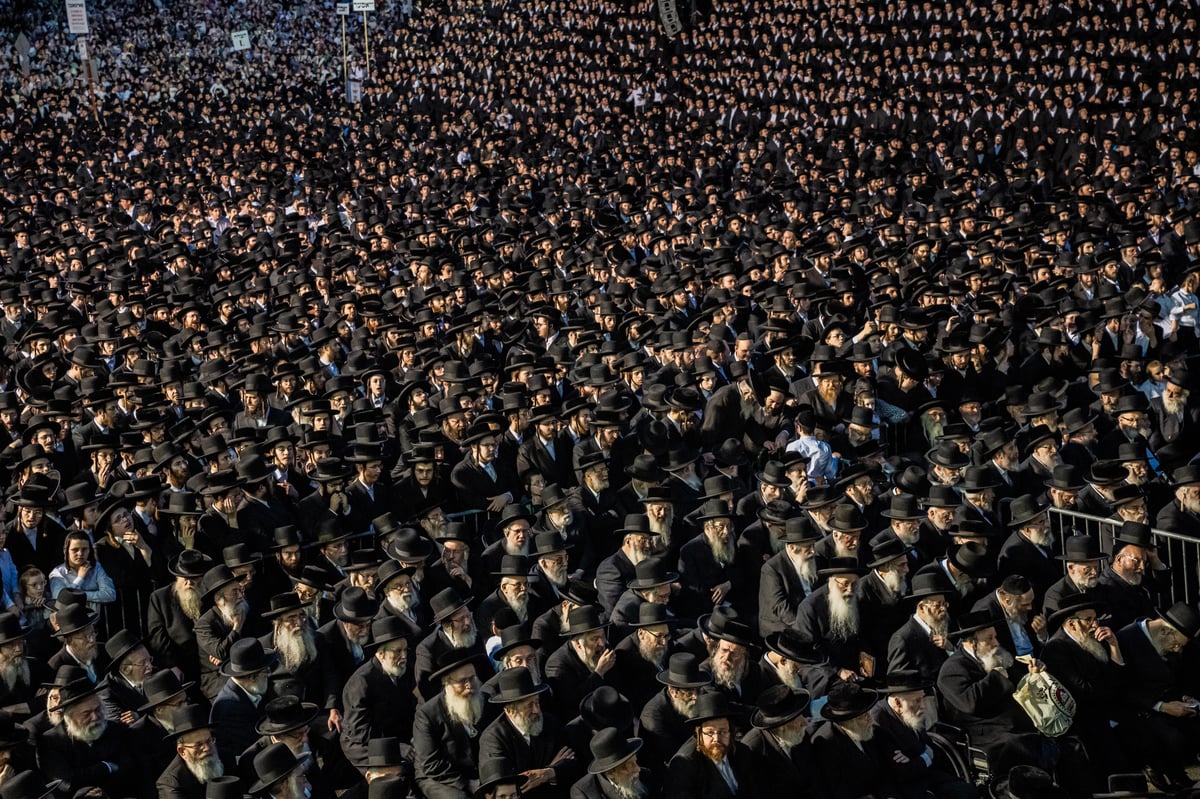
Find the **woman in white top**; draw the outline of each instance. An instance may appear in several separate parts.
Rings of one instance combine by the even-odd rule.
[[[64,588],[71,588],[85,593],[89,608],[94,611],[99,611],[102,605],[115,601],[116,591],[113,583],[101,565],[95,561],[92,545],[86,533],[79,531],[70,531],[67,536],[64,545],[64,562],[53,569],[50,574],[50,595],[56,598]]]

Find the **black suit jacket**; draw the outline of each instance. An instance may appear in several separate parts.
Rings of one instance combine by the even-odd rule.
[[[1141,713],[1154,713],[1154,706],[1159,702],[1178,700],[1184,695],[1186,689],[1184,661],[1179,654],[1160,655],[1142,629],[1139,622],[1135,621],[1117,631],[1118,642],[1126,664],[1122,685],[1124,700],[1129,710]]]
[[[736,794],[731,790],[715,764],[697,750],[694,737],[684,743],[668,763],[664,795],[665,799],[732,799],[736,796],[745,797],[759,797],[768,795],[758,790],[754,758],[744,744],[730,740],[729,762],[737,784]]]
[[[39,768],[50,780],[63,780],[56,793],[60,796],[72,796],[81,788],[98,787],[106,791],[109,796],[134,796],[142,784],[141,766],[126,725],[110,721],[105,731],[97,741],[90,744],[74,741],[68,737],[64,723],[54,727],[37,740],[37,756]],[[105,762],[117,765],[116,771],[111,773]]]
[[[545,679],[552,689],[553,706],[561,717],[578,712],[580,702],[587,694],[604,685],[611,684],[606,678],[589,669],[568,642],[557,650],[545,663]]]
[[[342,692],[343,718],[341,736],[342,749],[351,764],[361,769],[366,766],[368,742],[373,738],[396,737],[405,742],[411,740],[415,706],[412,671],[406,672],[404,677],[394,680],[383,672],[378,660],[373,657],[351,675]]]
[[[158,793],[158,799],[205,799],[206,793],[206,786],[198,781],[188,768],[180,756],[176,755],[167,767],[158,778],[155,785]]]
[[[502,714],[485,729],[481,737],[479,747],[479,763],[490,762],[496,764],[499,769],[497,773],[515,774],[534,769],[549,768],[552,760],[566,743],[562,726],[552,714],[544,713],[543,718],[543,732],[527,741],[514,727],[506,714]],[[561,797],[567,794],[568,788],[578,776],[576,764],[572,761],[564,761],[552,767],[556,774],[556,784],[543,786],[526,794],[532,797]]]
[[[606,613],[611,614],[618,600],[627,588],[628,582],[636,578],[636,569],[623,550],[618,550],[612,555],[601,561],[596,573],[595,583],[599,596],[599,602]]]
[[[254,728],[260,717],[260,710],[244,691],[230,679],[226,678],[226,682],[215,697],[210,714],[210,720],[214,726],[214,736],[217,740],[218,750],[225,763],[235,763],[242,752],[259,737]]]
[[[797,619],[797,631],[804,640],[822,647],[829,657],[830,664],[840,669],[848,669],[856,672],[861,668],[860,652],[864,651],[864,645],[861,639],[861,634],[848,640],[835,639],[830,632],[828,595],[829,587],[825,583],[802,601],[799,607]]]
[[[720,564],[713,555],[705,536],[701,533],[690,540],[681,549],[679,559],[679,571],[683,592],[680,597],[684,613],[696,616],[711,611],[714,605],[711,594],[712,589],[726,582],[731,583],[730,596],[736,596],[740,587],[740,576],[736,557],[726,565]]]
[[[639,760],[658,770],[660,776],[664,775],[667,762],[692,733],[692,728],[686,719],[676,712],[664,688],[642,707],[640,718],[640,736],[643,740],[647,755]]]
[[[923,680],[935,681],[942,666],[949,657],[949,653],[935,645],[931,637],[914,617],[910,617],[908,621],[901,625],[891,637],[888,645],[887,656],[888,671],[909,670],[918,670]]]
[[[822,787],[822,795],[835,799],[855,799],[870,795],[878,796],[893,796],[884,760],[884,755],[878,741],[863,742],[861,749],[837,727],[829,721],[818,725],[812,735],[813,753],[818,766],[819,781]]]
[[[222,664],[228,660],[232,645],[243,636],[242,632],[234,630],[227,625],[217,609],[214,606],[200,616],[195,625],[201,691],[208,700],[213,702],[228,679],[219,673],[219,665],[213,663],[210,657]]]
[[[422,700],[427,700],[441,692],[441,685],[434,685],[428,681],[428,675],[437,669],[438,658],[453,648],[439,627],[418,643],[414,662],[410,672],[416,682],[418,693]],[[481,632],[471,650],[476,654],[484,656],[484,638]],[[491,675],[477,668],[481,681],[488,679]]]
[[[805,740],[788,751],[784,750],[774,736],[764,729],[754,728],[743,737],[742,743],[751,754],[756,776],[756,785],[762,797],[786,796],[813,797],[821,795],[813,779],[816,768],[809,741]]]
[[[986,611],[994,618],[1005,618],[1003,610],[995,593],[993,592],[978,601],[972,611]],[[1007,623],[1001,623],[996,626],[997,639],[1001,645],[1014,655],[1018,654],[1015,647],[1015,642]],[[1042,647],[1042,643],[1034,632],[1031,624],[1027,623],[1024,627],[1026,633],[1033,647],[1033,654],[1039,657]]]
[[[472,737],[462,724],[451,721],[447,713],[443,695],[439,694],[421,705],[414,716],[413,737],[416,775],[420,789],[430,799],[438,799],[438,790],[448,788],[470,794],[477,786],[479,737],[478,732]]]
[[[1008,536],[1000,551],[998,561],[998,575],[1000,579],[1015,574],[1023,575],[1033,584],[1035,596],[1034,608],[1040,610],[1045,593],[1063,574],[1062,562],[1055,559],[1052,549],[1045,552],[1015,531]]]
[[[1076,701],[1075,729],[1084,732],[1109,729],[1108,722],[1119,718],[1123,700],[1124,667],[1118,666],[1107,659],[1102,662],[1083,650],[1065,631],[1060,629],[1046,644],[1041,655],[1048,672],[1059,680]]]
[[[570,799],[621,799],[608,780],[604,779],[598,774],[587,774],[574,783],[570,791]],[[652,785],[651,773],[643,767],[640,773],[639,779],[645,787],[649,789],[645,799],[654,799],[659,795]]]
[[[198,646],[192,620],[185,615],[173,593],[171,584],[151,592],[148,608],[147,627],[149,647],[155,658],[155,666],[161,668],[179,668],[188,680],[197,680],[200,675]]]
[[[335,619],[318,629],[319,644],[332,670],[334,683],[338,688],[337,704],[340,709],[340,689],[354,672],[365,660],[366,654],[359,655],[361,659],[356,660],[348,642],[340,629],[339,622]]]
[[[1007,676],[997,669],[987,673],[980,663],[960,646],[941,668],[938,676],[937,687],[948,722],[966,729],[973,741],[984,747],[1003,742],[1005,737],[1017,732],[1029,732],[1033,729],[1029,718],[1015,701],[1012,696],[1023,670],[1015,666],[1009,672],[1011,676]]]

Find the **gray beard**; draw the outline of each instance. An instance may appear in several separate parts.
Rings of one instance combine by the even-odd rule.
[[[711,553],[719,565],[723,567],[728,565],[733,562],[734,556],[733,545],[730,537],[721,538],[715,539],[705,534],[705,538]]]
[[[620,799],[643,799],[647,794],[647,790],[643,783],[638,778],[628,782],[617,782],[607,777],[606,778],[609,784]]]
[[[1053,541],[1053,535],[1049,530],[1039,531],[1031,531],[1025,533],[1030,542],[1040,547],[1048,547],[1052,545]]]
[[[527,619],[528,611],[528,593],[527,593],[518,598],[514,598],[501,594],[505,602],[508,606],[517,616],[519,621],[523,622]]]
[[[310,625],[306,624],[301,630],[295,632],[276,629],[274,640],[275,648],[279,653],[284,670],[294,673],[299,669],[314,661],[317,655],[316,636]]]
[[[543,573],[549,582],[559,587],[565,586],[568,578],[567,567],[556,564],[549,569],[542,565],[541,568]]]
[[[815,558],[811,558],[805,559],[794,557],[789,554],[788,558],[795,572],[800,579],[811,587],[816,585],[817,577],[817,571]]]
[[[864,743],[873,739],[875,730],[874,724],[863,723],[857,718],[845,723],[838,723],[837,725],[849,738],[858,743]]]
[[[444,695],[448,718],[452,721],[463,725],[473,730],[482,717],[483,709],[483,695],[477,691],[467,698],[461,698],[447,691]]]
[[[678,699],[668,693],[668,700],[674,710],[682,717],[686,719],[692,716],[696,702],[695,700],[686,701]]]
[[[835,556],[839,558],[846,558],[857,559],[857,549],[852,549],[835,540]]]
[[[249,609],[249,605],[247,601],[243,600],[239,601],[230,608],[230,603],[223,600],[218,599],[216,605],[219,614],[226,625],[232,628],[236,627],[239,622],[247,617]]]
[[[938,619],[927,619],[922,616],[921,619],[929,628],[932,636],[939,636],[944,638],[948,635],[949,627],[949,622],[948,618]]]
[[[524,736],[532,738],[540,735],[543,730],[543,717],[539,717],[535,720],[529,720],[523,717],[510,714],[509,718],[514,727]]]
[[[182,590],[173,585],[172,591],[184,615],[193,621],[197,620],[201,614],[201,604],[198,590],[193,588],[185,589]]]
[[[477,630],[473,627],[467,634],[460,634],[449,629],[443,628],[445,635],[454,648],[470,648],[476,643],[477,637]]]
[[[30,669],[27,661],[23,658],[7,662],[0,666],[0,678],[8,691],[12,691],[19,686],[28,686],[30,682]]]
[[[416,604],[416,595],[412,592],[405,594],[399,595],[399,601],[397,601],[397,592],[392,592],[386,595],[386,602],[390,607],[399,613],[403,613],[412,609]]]
[[[514,547],[507,539],[503,539],[503,548],[506,554],[513,556],[529,556],[529,544],[527,540],[525,545],[518,547]]]
[[[64,714],[63,718],[68,737],[73,740],[89,744],[95,743],[103,735],[107,728],[108,720],[103,718],[85,726],[79,726],[68,716]]]
[[[1100,642],[1088,635],[1081,639],[1072,638],[1085,652],[1097,660],[1103,663],[1107,663],[1109,659],[1108,650]]]
[[[1072,577],[1072,582],[1082,591],[1087,591],[1095,588],[1099,583],[1099,575],[1076,578]]]
[[[202,784],[206,784],[217,778],[224,776],[224,765],[219,756],[215,754],[211,754],[196,762],[184,759],[189,772]]]
[[[1007,669],[1012,667],[1015,661],[1013,654],[1003,647],[998,647],[997,650],[987,655],[978,657],[986,672],[990,672],[997,668]]]
[[[902,597],[907,593],[907,589],[903,575],[898,572],[892,571],[893,572],[881,573],[879,576],[884,586],[890,593],[893,599]]]
[[[650,530],[665,539],[669,538],[673,521],[674,513],[672,511],[667,513],[661,521],[654,517],[649,517],[649,524]]]
[[[782,683],[795,692],[802,690],[806,690],[800,673],[793,670],[786,661],[775,668],[776,674]]]
[[[404,676],[407,670],[407,661],[397,666],[395,665],[385,664],[380,660],[380,666],[386,675],[393,679],[399,679]]]
[[[665,649],[661,649],[658,644],[653,642],[648,645],[639,637],[637,641],[637,645],[640,656],[647,662],[655,666],[660,670],[664,667],[665,653]]]
[[[1165,412],[1174,415],[1182,414],[1186,408],[1186,400],[1180,400],[1166,397],[1164,394],[1161,398],[1163,407]]]
[[[739,688],[748,671],[748,662],[744,659],[738,666],[732,667],[721,666],[714,663],[712,669],[713,679],[716,684],[728,690],[735,690]]]
[[[831,589],[828,594],[829,602],[829,620],[830,628],[829,633],[832,638],[843,641],[848,641],[857,637],[859,632],[859,615],[857,599],[853,594],[848,597],[843,597]]]

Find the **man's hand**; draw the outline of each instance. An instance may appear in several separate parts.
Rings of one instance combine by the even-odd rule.
[[[1039,639],[1044,639],[1048,626],[1046,618],[1043,614],[1038,614],[1032,618],[1030,623],[1033,630]]]
[[[341,732],[341,728],[342,716],[336,708],[332,708],[329,712],[327,723],[327,729],[332,732],[333,731]]]
[[[1046,671],[1045,663],[1035,658],[1032,658],[1029,662],[1029,673],[1033,674],[1041,673]]]
[[[910,759],[899,750],[895,750],[893,753],[893,761],[898,764],[906,764],[910,762]]]
[[[851,682],[856,682],[860,680],[860,675],[856,672],[846,669],[841,669],[838,674],[839,678],[844,681]]]
[[[348,499],[345,493],[339,491],[330,496],[329,509],[336,514],[343,514],[348,507]]]
[[[569,747],[562,747],[552,760],[550,764],[551,767],[555,766],[563,762],[574,760],[576,756],[573,750]]]
[[[220,668],[222,661],[213,656],[209,655],[208,658],[209,662],[215,667]]]
[[[714,605],[721,604],[725,600],[732,588],[731,581],[725,581],[712,589],[711,596]]]
[[[1164,702],[1160,707],[1161,712],[1167,715],[1178,718],[1189,717],[1197,715],[1197,709],[1188,704],[1181,701]]]
[[[134,723],[138,720],[137,714],[132,711],[126,710],[120,714],[120,720],[123,724],[130,725]]]
[[[614,649],[606,649],[601,655],[597,662],[595,669],[595,673],[601,676],[606,675],[615,665],[616,654]]]
[[[456,564],[448,570],[448,574],[453,578],[461,580],[468,588],[472,587],[472,581],[470,577],[467,573],[461,566]]]
[[[508,494],[502,494],[497,496],[491,497],[489,499],[488,512],[497,513],[503,510],[509,503]]]
[[[556,776],[553,768],[546,768],[544,769],[535,769],[520,773],[526,777],[526,782],[522,789],[524,793],[546,784],[549,784]]]

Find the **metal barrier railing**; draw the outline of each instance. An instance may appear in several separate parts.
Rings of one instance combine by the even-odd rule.
[[[1200,538],[1152,528],[1160,560],[1170,568],[1162,587],[1163,593],[1169,596],[1170,602],[1182,601],[1195,606],[1200,593]],[[1065,547],[1065,540],[1072,535],[1088,535],[1096,537],[1102,551],[1111,553],[1113,541],[1122,524],[1110,518],[1098,517],[1073,511],[1051,508],[1049,512],[1052,530],[1059,534],[1060,546]]]

